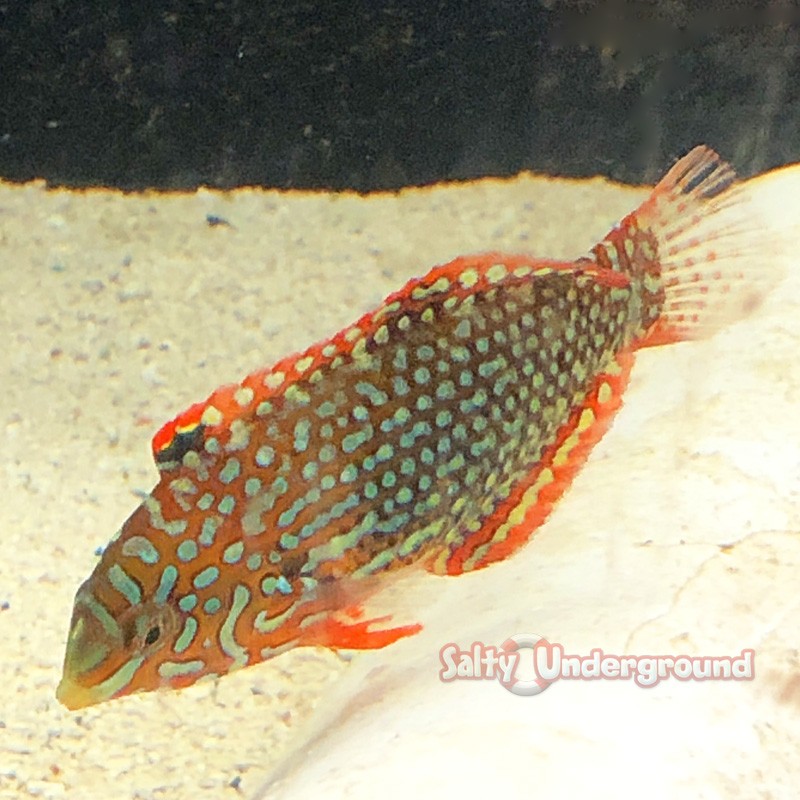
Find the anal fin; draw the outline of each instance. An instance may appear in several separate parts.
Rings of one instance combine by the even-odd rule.
[[[545,520],[585,462],[592,448],[603,437],[622,402],[622,395],[627,384],[634,359],[632,353],[625,352],[618,355],[612,368],[596,376],[582,406],[576,409],[559,431],[555,440],[529,474],[515,485],[509,497],[499,505],[479,531],[466,537],[455,550],[443,553],[426,566],[432,573],[454,575],[482,568],[494,562],[505,559],[526,543],[532,534]]]

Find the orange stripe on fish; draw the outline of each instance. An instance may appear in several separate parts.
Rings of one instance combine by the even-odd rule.
[[[769,289],[769,271],[752,261],[761,235],[730,167],[701,146],[676,163],[641,206],[618,225],[585,257],[569,263],[496,253],[458,258],[412,281],[344,331],[214,394],[176,417],[156,434],[151,445],[161,479],[108,546],[90,577],[77,591],[58,698],[73,709],[134,692],[181,686],[270,658],[292,647],[315,644],[335,648],[380,648],[419,630],[417,623],[387,629],[388,618],[363,619],[362,604],[396,570],[417,565],[439,574],[456,575],[510,557],[545,519],[619,409],[636,348],[706,335],[749,312]]]

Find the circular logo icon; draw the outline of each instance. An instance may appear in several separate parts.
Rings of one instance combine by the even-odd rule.
[[[552,681],[538,677],[534,668],[534,677],[529,679],[522,679],[517,677],[519,662],[513,678],[509,683],[502,684],[507,690],[518,696],[532,696],[541,693],[550,685]],[[504,641],[500,648],[507,653],[512,653],[524,649],[530,649],[534,651],[533,655],[535,664],[537,647],[550,647],[549,642],[542,637],[535,634],[516,634]]]

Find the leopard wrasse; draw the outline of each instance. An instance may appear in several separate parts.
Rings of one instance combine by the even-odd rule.
[[[480,569],[514,554],[548,515],[618,410],[637,348],[703,337],[750,312],[767,292],[762,272],[751,258],[763,236],[731,167],[702,145],[678,161],[639,208],[616,225],[589,255],[569,263],[498,252],[458,258],[407,284],[374,310],[332,337],[217,391],[164,426],[151,443],[160,479],[115,536],[76,595],[57,697],[69,710],[137,692],[183,686],[268,659],[297,646],[362,649],[382,648],[421,629],[417,623],[394,627],[363,614],[363,604],[394,571],[415,566],[443,576]]]

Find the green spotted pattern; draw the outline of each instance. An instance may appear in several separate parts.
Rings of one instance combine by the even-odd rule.
[[[467,269],[456,279],[441,279],[407,303],[392,302],[375,314],[380,323],[368,337],[355,328],[344,334],[352,352],[326,346],[322,363],[306,358],[307,377],[287,384],[286,373],[268,372],[263,382],[276,395],[260,402],[250,390],[236,393],[243,410],[228,430],[185,431],[163,450],[162,479],[105,553],[80,609],[87,629],[137,645],[136,656],[121,659],[96,692],[124,693],[148,684],[148,658],[157,659],[158,681],[180,685],[266,658],[289,646],[316,620],[331,581],[361,579],[430,557],[452,554],[482,525],[541,457],[572,410],[582,404],[593,377],[606,368],[631,334],[632,291],[599,284],[592,276],[549,270],[517,277],[498,264],[488,285],[478,285],[477,271]],[[211,406],[202,413],[203,426],[220,417]],[[133,614],[137,623],[118,622]]]

